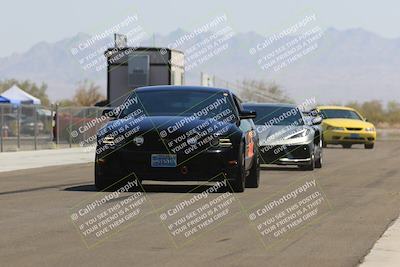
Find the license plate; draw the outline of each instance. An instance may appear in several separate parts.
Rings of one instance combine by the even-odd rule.
[[[350,138],[358,138],[361,136],[358,134],[352,134],[351,133]]]
[[[151,166],[154,167],[175,167],[177,166],[177,162],[176,155],[174,154],[152,154],[151,157]]]

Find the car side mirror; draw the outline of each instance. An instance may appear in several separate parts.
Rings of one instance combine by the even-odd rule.
[[[311,122],[312,122],[312,125],[318,125],[322,123],[322,117],[317,117],[313,118]]]
[[[368,122],[368,119],[366,118],[363,119],[365,120],[363,121]]]
[[[239,117],[241,119],[251,119],[256,118],[256,111],[248,110],[242,110],[241,112],[240,110]]]
[[[116,118],[118,114],[116,113],[114,109],[104,109],[102,112],[102,116],[105,116],[109,118]]]
[[[316,117],[321,116],[320,112],[316,109],[314,109],[316,108],[312,109],[309,111],[309,115],[315,118]]]

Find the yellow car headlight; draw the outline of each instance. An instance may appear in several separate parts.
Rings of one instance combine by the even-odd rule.
[[[342,127],[339,127],[329,126],[328,125],[327,130],[342,131],[346,130]]]
[[[375,128],[373,127],[368,127],[370,128],[365,128],[365,131],[370,132],[374,132],[375,130]]]

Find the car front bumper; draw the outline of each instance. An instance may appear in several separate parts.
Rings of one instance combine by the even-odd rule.
[[[313,146],[312,142],[307,144],[291,145],[280,145],[264,146],[260,147],[261,163],[264,164],[293,165],[307,165],[311,163],[312,157],[312,152]]]
[[[151,167],[151,154],[166,154],[165,152],[159,151],[132,151],[122,148],[110,153],[104,157],[97,157],[96,162],[98,173],[104,179],[118,180],[130,175],[134,176],[139,180],[176,181],[217,181],[226,178],[230,179],[235,175],[237,168],[237,154],[233,148],[228,148],[211,150],[207,150],[193,155],[177,154],[177,167]]]
[[[370,144],[375,142],[376,138],[376,132],[358,131],[345,131],[329,130],[325,130],[323,133],[323,139],[326,144]]]

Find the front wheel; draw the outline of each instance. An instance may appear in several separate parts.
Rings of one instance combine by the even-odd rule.
[[[373,149],[374,147],[374,143],[370,144],[364,144],[365,149]]]
[[[315,168],[322,168],[322,152],[320,152],[319,155],[315,161]]]
[[[342,144],[343,148],[348,149],[350,149],[352,146],[352,144]]]
[[[248,188],[257,188],[259,187],[260,175],[260,171],[259,158],[258,153],[255,159],[252,166],[250,170],[250,174],[246,178],[245,186]]]
[[[306,165],[300,165],[299,167],[303,170],[309,171],[313,171],[315,167],[315,157],[313,153],[310,158],[310,163]]]
[[[99,173],[97,163],[95,165],[95,186],[98,191],[102,191],[111,185],[111,184],[105,182],[104,176],[103,178]]]
[[[233,181],[231,183],[232,191],[235,192],[243,192],[245,188],[245,154],[244,143],[242,143],[240,148],[239,151],[238,160],[238,164],[236,174]]]

